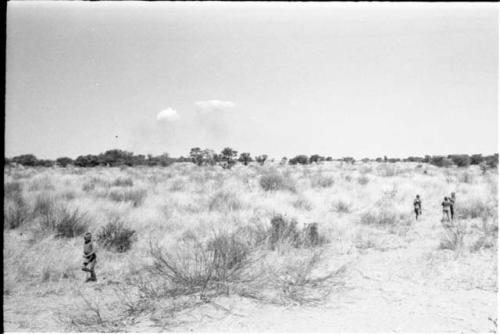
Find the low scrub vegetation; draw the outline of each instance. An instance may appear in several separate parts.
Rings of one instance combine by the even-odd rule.
[[[135,231],[124,226],[124,223],[118,218],[114,218],[100,229],[97,234],[96,237],[97,242],[105,248],[109,250],[121,253],[128,251],[132,246],[135,234]]]
[[[272,172],[265,175],[261,176],[259,183],[262,188],[266,191],[289,190],[287,191],[295,192],[296,188],[295,189],[295,184],[291,178],[281,174],[277,172]]]
[[[495,276],[480,266],[482,262],[490,264],[496,261],[498,228],[497,197],[497,174],[489,168],[484,176],[472,158],[469,167],[436,168],[421,160],[422,168],[416,168],[417,161],[406,164],[400,161],[375,162],[367,159],[361,164],[348,158],[340,162],[318,156],[296,159],[296,165],[252,157],[247,153],[236,155],[234,150],[226,150],[225,158],[214,152],[201,150],[202,163],[187,161],[150,167],[130,168],[126,159],[119,163],[108,159],[109,169],[100,163],[93,168],[70,166],[77,161],[61,160],[55,168],[7,166],[4,172],[4,260],[7,304],[20,320],[5,329],[31,331],[44,326],[33,312],[53,311],[57,307],[64,318],[59,331],[127,331],[145,328],[135,326],[134,321],[146,321],[154,329],[175,330],[180,322],[211,307],[236,302],[246,305],[245,299],[277,306],[314,305],[336,301],[338,297],[356,290],[371,278],[389,284],[382,269],[437,282],[460,284],[443,274],[466,265],[471,277],[478,280]],[[92,231],[98,254],[97,271],[98,282],[83,284],[86,275],[81,270],[83,237],[86,231]],[[456,218],[451,226],[440,226],[442,198],[452,191],[458,193],[455,208]],[[413,200],[418,192],[423,199],[423,216],[416,220],[413,211]],[[26,297],[34,311],[20,312],[28,305],[20,302]],[[80,288],[87,301],[72,291]],[[71,303],[76,307],[62,305],[63,296]],[[423,270],[403,273],[409,267]],[[230,170],[221,168],[221,161],[226,162]],[[155,157],[143,157],[146,164]],[[78,160],[93,162],[92,157]],[[57,299],[61,304],[46,303]],[[403,282],[403,275],[393,282]],[[358,276],[357,269],[367,276]],[[375,268],[377,272],[364,272]]]

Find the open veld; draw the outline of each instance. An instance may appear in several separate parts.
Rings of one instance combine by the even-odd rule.
[[[497,306],[497,193],[498,171],[494,169],[483,172],[476,166],[465,168],[438,168],[427,164],[405,163],[356,163],[327,162],[303,166],[267,164],[237,165],[229,170],[216,166],[198,166],[188,163],[177,163],[168,167],[140,168],[36,168],[6,167],[4,173],[4,331],[148,331],[336,331],[487,332],[496,330]],[[91,230],[97,249],[97,283],[84,283],[85,273],[81,271],[83,234]],[[441,201],[452,192],[456,193],[456,219],[450,227],[441,224]],[[415,221],[412,204],[416,194],[421,194],[424,216]],[[311,223],[317,223],[317,237],[311,233]]]

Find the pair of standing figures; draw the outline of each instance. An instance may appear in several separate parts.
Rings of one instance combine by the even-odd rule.
[[[454,206],[456,198],[455,199],[455,194],[456,193],[452,192],[450,197],[444,197],[444,201],[442,202],[443,214],[442,221],[448,221],[448,222],[454,219]],[[416,197],[413,203],[415,215],[417,220],[422,214],[422,202],[419,195],[416,195]]]

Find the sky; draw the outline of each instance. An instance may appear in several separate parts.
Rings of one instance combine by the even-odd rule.
[[[218,151],[228,146],[238,151],[275,157],[318,154],[335,157],[352,156],[356,158],[399,157],[464,153],[498,153],[498,3],[403,3],[231,3],[77,2],[9,1],[7,8],[7,48],[5,128],[5,156],[33,153],[39,158],[75,157],[85,154],[96,154],[115,148],[142,154],[188,155],[191,147],[209,148]]]

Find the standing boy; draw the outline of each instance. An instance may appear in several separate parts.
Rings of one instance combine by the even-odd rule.
[[[422,213],[422,203],[420,198],[418,194],[417,194],[415,199],[413,203],[414,207],[415,214],[416,216],[416,220],[418,220],[419,215],[423,214]]]
[[[451,194],[451,197],[449,198],[450,202],[450,210],[451,220],[455,219],[454,218],[454,206],[456,198],[455,199],[455,194],[453,191]]]
[[[450,210],[451,202],[450,202],[448,197],[444,197],[444,201],[442,202],[443,214],[442,221],[445,221],[450,222]]]
[[[83,255],[84,260],[82,270],[90,273],[90,276],[84,281],[86,282],[93,281],[97,281],[96,275],[94,270],[96,263],[96,256],[94,248],[92,241],[92,236],[90,232],[86,232],[84,236],[84,240]]]

